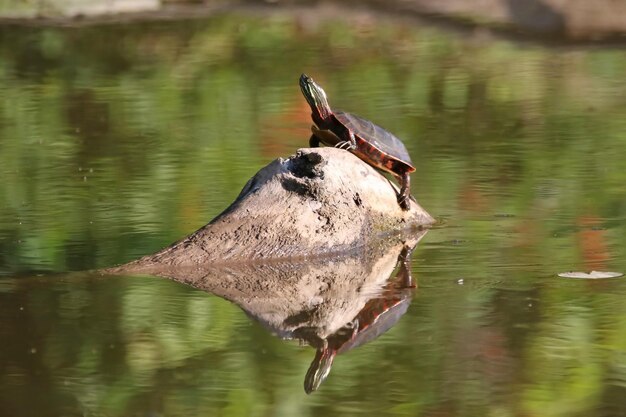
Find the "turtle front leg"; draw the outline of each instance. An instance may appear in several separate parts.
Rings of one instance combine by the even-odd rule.
[[[349,131],[349,140],[345,141],[341,141],[335,144],[334,147],[346,150],[351,151],[356,149],[356,139],[353,132]]]
[[[320,140],[317,136],[313,134],[310,138],[309,141],[309,145],[312,149],[313,148],[319,147],[320,141]]]
[[[398,202],[401,208],[406,211],[410,209],[410,175],[408,172],[404,172],[401,178],[401,187],[398,198]]]
[[[396,277],[401,288],[414,288],[417,286],[412,276],[411,269],[411,257],[413,249],[405,245],[398,257],[398,260],[400,267]]]

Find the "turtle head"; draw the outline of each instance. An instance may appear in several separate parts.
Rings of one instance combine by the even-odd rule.
[[[314,120],[317,124],[328,119],[332,113],[327,98],[325,91],[310,77],[302,73],[299,83],[303,94],[312,110],[312,115]]]
[[[327,377],[331,369],[334,358],[337,353],[336,350],[329,348],[327,340],[324,339],[323,343],[324,344],[317,349],[315,357],[310,366],[306,374],[304,384],[305,392],[309,394],[317,390]]]

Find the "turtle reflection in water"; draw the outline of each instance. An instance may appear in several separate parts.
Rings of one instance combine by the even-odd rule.
[[[306,341],[316,348],[316,354],[309,368],[305,377],[304,387],[307,394],[317,390],[327,377],[331,369],[335,356],[374,340],[395,325],[400,318],[405,314],[411,301],[415,286],[410,269],[410,260],[412,249],[405,246],[397,259],[400,265],[397,275],[389,281],[380,295],[369,300],[353,320],[325,338],[321,338],[308,328],[301,328],[293,332],[295,336]]]
[[[331,109],[329,105],[325,91],[306,74],[302,74],[300,78],[300,86],[303,94],[311,108],[312,112],[311,116],[315,124],[312,127],[313,134],[310,138],[309,143],[311,147],[318,147],[320,143],[350,151],[363,160],[374,167],[390,173],[400,182],[401,186],[398,198],[398,203],[403,210],[408,210],[410,206],[410,174],[415,170],[407,150],[403,143],[394,135],[377,125],[356,115]]]

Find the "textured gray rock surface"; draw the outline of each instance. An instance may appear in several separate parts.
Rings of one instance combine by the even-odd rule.
[[[208,224],[182,240],[160,251],[120,267],[108,269],[108,273],[149,273],[164,266],[223,265],[246,262],[301,259],[348,252],[395,233],[430,225],[435,221],[417,202],[411,201],[409,211],[402,211],[397,203],[398,187],[374,169],[350,153],[332,148],[301,149],[289,159],[277,159],[259,171],[245,186],[236,200],[221,214]]]

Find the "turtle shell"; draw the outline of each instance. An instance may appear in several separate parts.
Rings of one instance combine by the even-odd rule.
[[[359,146],[362,153],[371,160],[384,168],[396,171],[386,164],[388,159],[392,159],[404,163],[410,173],[415,170],[409,154],[401,140],[386,130],[370,121],[353,114],[340,111],[335,111],[334,116],[337,121],[346,128],[354,133],[355,137],[360,138],[365,142],[371,146],[369,147]]]
[[[386,305],[378,300],[380,305],[369,306],[374,308],[369,311],[367,305],[359,314],[362,320],[359,320],[359,327],[356,335],[337,348],[338,353],[343,353],[374,340],[394,326],[407,311],[411,301],[411,297],[407,297],[401,299],[387,300],[390,304]],[[375,312],[376,307],[383,309]]]

